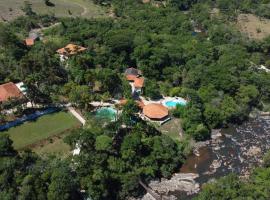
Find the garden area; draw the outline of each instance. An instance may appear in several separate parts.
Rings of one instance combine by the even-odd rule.
[[[63,112],[59,112],[43,116],[34,121],[28,122],[16,127],[11,128],[1,133],[7,133],[13,141],[13,145],[15,149],[23,149],[27,147],[34,147],[38,144],[40,145],[44,142],[51,137],[63,134],[76,127],[80,126],[80,123],[69,113],[61,111]]]

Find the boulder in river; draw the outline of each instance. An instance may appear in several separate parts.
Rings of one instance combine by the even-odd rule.
[[[221,131],[221,129],[213,129],[211,132],[211,139],[215,140],[216,139],[220,138],[222,136]]]
[[[197,193],[200,189],[200,188],[199,184],[194,180],[197,178],[198,178],[198,174],[190,173],[177,173],[176,175],[175,173],[171,179],[165,179],[162,181],[161,182],[157,181],[151,181],[149,185],[150,188],[156,192],[160,194],[167,194],[170,192],[174,192],[179,191],[187,193],[189,195]]]
[[[251,146],[250,148],[246,153],[247,156],[258,156],[256,155],[261,154],[261,148],[256,146]]]

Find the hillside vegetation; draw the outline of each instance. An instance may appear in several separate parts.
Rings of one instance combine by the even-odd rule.
[[[94,200],[119,200],[142,196],[145,191],[141,186],[141,182],[147,183],[151,180],[170,176],[177,171],[185,159],[187,146],[191,140],[199,141],[209,139],[212,128],[221,128],[231,123],[240,123],[247,119],[253,109],[263,109],[263,105],[270,102],[270,74],[257,68],[258,65],[270,66],[270,36],[258,41],[242,34],[235,25],[239,11],[256,14],[259,10],[262,16],[269,17],[263,6],[270,1],[234,0],[201,1],[191,0],[171,0],[161,7],[133,0],[117,0],[109,1],[95,0],[99,4],[110,3],[116,18],[57,18],[52,15],[40,15],[34,12],[29,4],[24,10],[26,15],[6,24],[0,24],[0,82],[15,81],[23,81],[27,87],[29,101],[43,105],[64,103],[69,102],[85,113],[93,111],[88,102],[95,101],[105,102],[114,99],[127,99],[127,103],[123,106],[120,117],[114,122],[103,124],[89,119],[88,124],[64,140],[73,148],[81,147],[80,154],[68,159],[50,158],[41,158],[29,151],[19,154],[12,146],[12,142],[7,135],[0,135],[0,199],[82,199],[86,196]],[[129,84],[123,77],[124,70],[131,66],[140,69],[145,77],[145,87],[143,95],[151,101],[162,95],[183,97],[188,100],[187,106],[177,108],[171,112],[181,122],[186,140],[174,140],[163,134],[149,123],[140,119],[137,113],[139,108],[132,98]],[[255,178],[251,177],[251,184],[243,182],[236,178],[228,178],[218,183],[218,188],[212,185],[207,186],[199,198],[226,199],[251,199],[256,195],[254,199],[269,199],[269,165],[265,165],[262,173],[255,171]],[[27,37],[29,31],[42,25],[58,23],[59,24],[44,31],[44,40],[38,41],[31,47],[26,47],[21,38]],[[64,63],[60,62],[55,50],[65,47],[69,42],[88,48],[85,52],[72,56]],[[211,12],[215,8],[221,12],[215,16]],[[222,196],[227,187],[229,195]],[[242,194],[248,189],[256,192]],[[262,186],[258,188],[253,185]]]

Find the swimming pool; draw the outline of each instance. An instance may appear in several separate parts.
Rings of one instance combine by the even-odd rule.
[[[182,99],[172,99],[174,100],[169,100],[164,103],[165,106],[171,108],[176,107],[178,105],[182,106],[186,106],[187,102],[186,100]]]
[[[95,114],[96,118],[101,119],[109,120],[111,121],[115,121],[116,119],[117,113],[116,109],[115,109],[111,107],[101,107],[103,108],[99,108],[96,112]]]

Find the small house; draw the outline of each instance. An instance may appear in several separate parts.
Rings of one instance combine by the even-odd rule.
[[[64,47],[59,49],[56,51],[60,56],[60,60],[63,61],[67,60],[70,56],[75,55],[79,53],[83,52],[87,50],[87,48],[77,45],[73,44],[68,44],[68,45]]]
[[[12,82],[8,82],[10,83],[7,83],[0,85],[0,104],[3,103],[4,103],[10,100],[11,99],[21,99],[25,96],[24,95],[18,87]]]
[[[28,38],[25,39],[25,42],[26,46],[33,46],[35,43],[36,40],[37,42],[40,38],[38,34],[39,33],[34,32],[30,32]]]
[[[155,103],[151,103],[149,104],[144,106],[143,109],[143,116],[152,121],[156,121],[162,123],[163,123],[169,120],[169,112],[168,108],[167,108],[161,104]]]
[[[133,93],[141,94],[142,92],[142,90],[144,86],[144,78],[140,76],[142,76],[142,72],[139,70],[135,68],[131,68],[133,67],[126,69],[125,72],[126,79],[129,81],[132,87],[132,93],[135,94]]]

